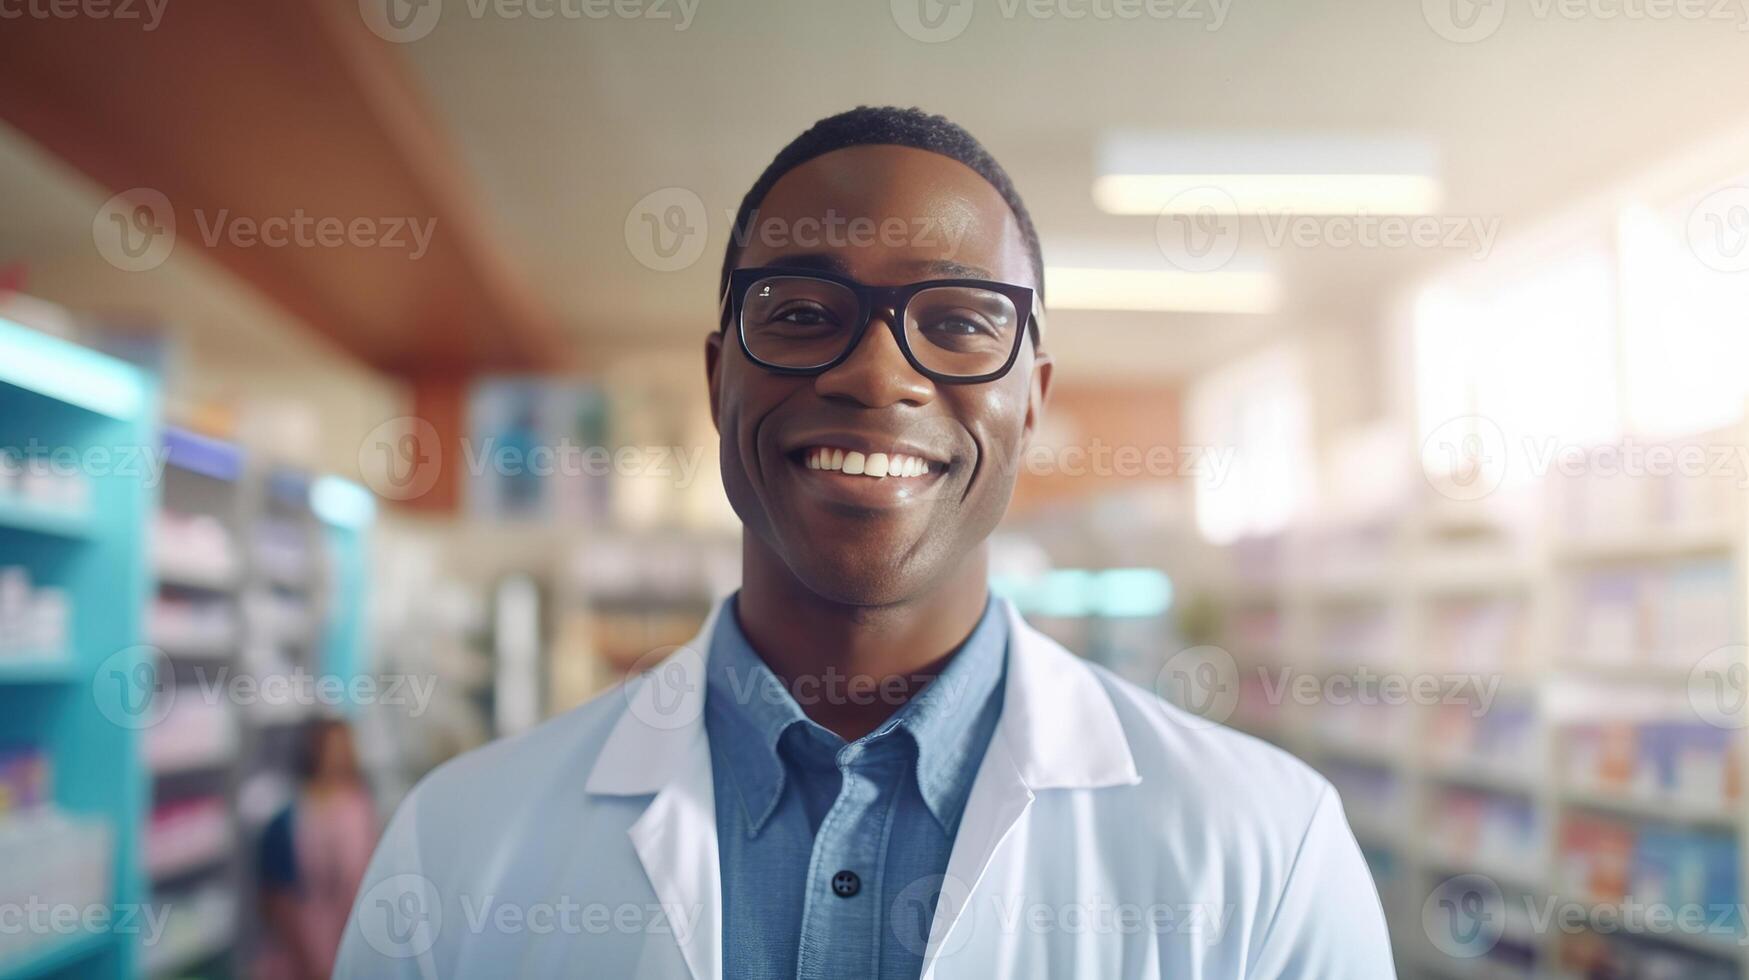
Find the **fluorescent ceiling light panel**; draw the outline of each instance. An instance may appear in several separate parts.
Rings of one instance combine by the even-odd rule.
[[[1443,197],[1433,148],[1421,139],[1388,136],[1218,135],[1116,133],[1101,142],[1093,194],[1096,204],[1107,213],[1134,215],[1193,212],[1209,206],[1242,214],[1289,212],[1303,214],[1424,214],[1438,211]]]
[[[1278,306],[1279,284],[1271,272],[1254,270],[1226,270],[1196,273],[1173,270],[1084,267],[1047,267],[1046,272],[1046,293],[1049,307],[1057,309],[1254,314],[1272,313]]]

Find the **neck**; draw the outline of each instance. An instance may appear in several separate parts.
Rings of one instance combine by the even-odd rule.
[[[735,608],[739,626],[761,658],[791,691],[819,691],[800,705],[810,719],[850,741],[875,729],[928,683],[977,626],[988,599],[987,552],[980,546],[934,585],[915,597],[884,605],[855,605],[827,599],[807,588],[777,556],[750,534],[743,550],[743,583]]]

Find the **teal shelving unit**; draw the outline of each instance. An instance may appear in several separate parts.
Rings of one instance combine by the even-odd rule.
[[[320,655],[321,673],[338,677],[348,683],[362,673],[369,660],[365,647],[368,630],[365,614],[369,575],[369,534],[376,515],[375,497],[363,486],[329,475],[315,480],[310,489],[311,510],[322,526],[328,564],[326,610]]]
[[[0,445],[22,459],[36,454],[72,471],[85,488],[78,504],[27,502],[15,486],[0,492],[0,566],[23,568],[34,586],[61,590],[69,605],[65,648],[0,657],[0,746],[32,745],[43,751],[52,768],[52,799],[58,809],[80,820],[102,821],[115,843],[110,868],[109,927],[87,931],[45,929],[28,947],[0,958],[0,980],[34,977],[130,978],[138,974],[143,936],[122,917],[145,901],[139,849],[150,786],[139,749],[140,731],[150,724],[160,665],[144,644],[143,613],[150,589],[143,530],[157,502],[152,468],[144,462],[158,444],[157,389],[152,377],[124,363],[0,318]],[[25,868],[6,867],[0,877],[16,881]]]

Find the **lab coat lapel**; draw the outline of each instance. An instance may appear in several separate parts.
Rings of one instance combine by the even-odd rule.
[[[694,980],[717,980],[721,975],[721,899],[719,859],[708,752],[703,752],[686,775],[661,791],[627,832],[670,923],[687,922],[696,923],[688,933],[675,937],[681,941],[683,955]]]
[[[1002,846],[1033,806],[1039,791],[1130,785],[1140,782],[1123,728],[1104,686],[1088,664],[1026,624],[1006,602],[1011,636],[1002,714],[960,821],[924,955],[923,978],[931,978],[941,956],[950,955],[968,940],[975,925],[976,909],[968,910],[996,861],[1024,861],[1027,855]],[[1018,887],[1025,875],[1006,875],[1000,877]]]
[[[705,660],[720,603],[698,635],[623,689],[628,705],[607,739],[587,783],[588,792],[612,795],[655,795],[648,806],[626,832],[669,923],[693,922],[691,929],[674,935],[693,980],[721,980],[722,900],[711,765],[704,724]]]
[[[950,954],[963,945],[973,927],[965,909],[1004,839],[1032,805],[1035,796],[1023,781],[1004,741],[994,738],[976,777],[959,826],[939,894],[923,962],[922,978],[931,978],[938,956]]]

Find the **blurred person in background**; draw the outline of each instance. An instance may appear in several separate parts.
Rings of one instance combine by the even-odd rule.
[[[739,978],[1055,976],[1379,980],[1395,976],[1382,911],[1372,879],[1330,783],[1287,753],[1188,714],[1061,648],[989,592],[988,537],[1008,508],[1020,461],[1044,413],[1053,365],[1043,346],[1043,255],[1027,210],[1003,169],[965,129],[915,109],[861,108],[820,121],[779,153],[744,198],[724,262],[719,326],[705,340],[705,365],[727,496],[744,525],[741,590],[719,605],[698,637],[625,686],[533,730],[445,763],[399,809],[371,866],[336,971],[338,977],[558,976]]]
[[[351,728],[344,720],[318,717],[306,723],[300,738],[298,765],[300,784],[295,798],[265,827],[259,851],[261,901],[268,934],[255,974],[265,980],[313,980],[330,976],[349,912],[376,841],[378,826],[375,810],[358,766]]]

